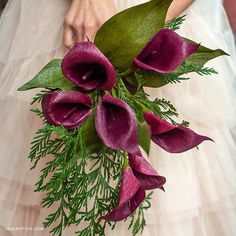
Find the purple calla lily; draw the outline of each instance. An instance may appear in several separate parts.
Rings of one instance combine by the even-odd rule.
[[[146,121],[150,127],[151,131],[151,138],[153,142],[154,142],[168,152],[173,153],[180,153],[191,149],[198,146],[198,145],[204,141],[209,140],[214,141],[208,137],[200,135],[199,135],[190,129],[184,126],[180,125],[176,126],[162,119],[155,115],[151,112],[145,112],[144,117]]]
[[[170,29],[162,29],[150,40],[142,50],[136,57],[133,63],[132,68],[135,70],[139,69],[150,70],[162,73],[168,73],[173,71],[188,57],[198,49],[199,45],[194,44],[189,42]]]
[[[122,171],[122,177],[121,184],[119,190],[119,201],[117,206],[113,209],[111,211],[108,215],[100,217],[103,219],[109,221],[120,221],[126,218],[132,214],[142,202],[145,198],[145,191],[141,186],[140,182],[138,180],[134,175],[131,168],[127,167],[129,168],[124,168]]]
[[[73,129],[79,127],[87,119],[90,114],[92,110],[92,103],[90,98],[88,95],[75,91],[55,91],[57,92],[48,93],[43,96],[42,103],[42,109],[45,117],[50,124],[57,125],[61,125],[68,129]]]
[[[165,184],[166,180],[166,178],[162,176],[159,175],[154,168],[150,165],[146,159],[142,156],[137,155],[129,154],[129,161],[130,167],[131,167],[136,178],[140,181],[141,185],[145,190],[149,190],[157,188],[163,189],[163,185]]]
[[[67,54],[64,58],[62,62],[62,70],[64,75],[76,85],[82,89],[87,90],[97,89],[102,90],[111,90],[115,83],[116,77],[116,72],[114,68],[110,62],[95,45],[94,43],[90,42],[82,42],[76,44]]]
[[[113,149],[126,151],[126,152],[134,154],[140,154],[140,151],[138,143],[138,131],[136,118],[134,113],[127,103],[117,98],[114,98],[110,95],[105,95],[101,103],[97,108],[96,115],[95,124],[98,135],[104,144],[109,147]]]

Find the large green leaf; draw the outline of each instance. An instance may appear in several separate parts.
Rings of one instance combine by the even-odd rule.
[[[95,39],[95,43],[99,48],[108,58],[117,69],[123,71],[130,67],[135,57],[141,50],[145,45],[160,29],[164,27],[165,23],[165,19],[168,8],[172,1],[170,0],[152,0],[150,2],[133,7],[121,12],[114,16],[103,25],[100,29],[96,35]]]
[[[85,143],[86,148],[89,153],[93,153],[98,151],[102,146],[103,145],[97,134],[95,126],[95,120],[96,110],[94,109],[92,113],[88,119],[83,125],[82,128],[82,136]]]
[[[203,46],[200,46],[197,51],[193,54],[186,60],[186,64],[201,68],[202,67],[210,60],[223,55],[229,55],[223,51],[219,49],[213,50]],[[143,86],[148,87],[155,87],[155,88],[163,86],[167,84],[167,81],[163,79],[162,75],[153,71],[146,71],[140,70],[139,72],[142,76],[144,80]],[[179,76],[184,74],[187,73],[194,72],[193,67],[190,66],[189,69],[182,70],[180,66],[174,73],[167,74],[170,78],[173,77]],[[128,80],[130,83],[135,84],[135,79],[129,76]]]
[[[149,155],[150,147],[150,134],[149,127],[146,122],[144,122],[139,126],[138,135],[139,144],[147,154],[148,155]]]
[[[187,65],[188,64],[196,65],[200,67],[204,66],[207,62],[217,57],[225,55],[229,55],[227,53],[220,49],[213,50],[208,48],[201,45],[196,52],[191,55],[186,61]],[[180,74],[182,74],[184,73],[180,71]],[[187,71],[190,72],[192,71]]]
[[[35,88],[56,88],[64,90],[76,90],[76,87],[62,74],[61,67],[61,60],[59,59],[54,59],[48,63],[34,78],[19,88],[18,91],[23,91]]]

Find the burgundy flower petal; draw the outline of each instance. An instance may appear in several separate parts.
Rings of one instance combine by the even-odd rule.
[[[129,163],[132,169],[134,174],[138,179],[141,183],[142,188],[146,190],[149,190],[157,188],[163,189],[163,185],[165,184],[166,180],[166,178],[162,176],[160,176],[154,168],[150,165],[146,159],[142,156],[137,155],[129,154]]]
[[[64,58],[62,62],[62,70],[65,76],[70,80],[76,85],[81,88],[85,90],[97,89],[102,90],[111,90],[115,83],[116,77],[116,71],[112,65],[109,61],[95,45],[94,43],[90,42],[80,42],[75,45],[67,54]]]
[[[119,192],[119,201],[117,207],[111,210],[111,211],[108,215],[104,216],[102,216],[102,219],[109,221],[120,221],[126,218],[132,214],[142,202],[145,198],[145,192],[140,183],[134,176],[131,168],[124,168],[122,172],[122,178],[120,187]]]
[[[92,103],[90,98],[88,95],[75,91],[55,91],[57,92],[48,93],[43,96],[42,103],[42,109],[45,117],[50,124],[57,125],[61,125],[68,129],[73,129],[78,127],[87,119],[90,114],[92,110]]]
[[[184,126],[178,125],[180,126],[176,126],[172,124],[171,124],[155,115],[151,112],[147,112],[143,115],[146,121],[150,127],[151,131],[151,139],[158,145],[168,152],[173,153],[180,153],[191,149],[197,146],[201,143],[206,140],[209,140],[214,141],[208,137],[200,135],[199,135],[190,129]]]
[[[162,29],[152,38],[137,56],[134,61],[132,68],[135,70],[141,68],[141,69],[150,70],[163,73],[168,73],[173,71],[188,57],[194,52],[198,49],[199,45],[193,44],[184,39],[172,30],[166,29]]]
[[[110,95],[105,95],[101,103],[97,109],[95,123],[97,132],[100,138],[105,145],[113,149],[126,151],[126,152],[134,154],[140,154],[140,151],[138,143],[138,134],[137,123],[135,115],[129,105],[120,99],[114,98]]]

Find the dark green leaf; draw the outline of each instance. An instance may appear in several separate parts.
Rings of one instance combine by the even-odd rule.
[[[225,55],[229,55],[222,50],[220,49],[213,50],[208,48],[201,45],[196,52],[189,57],[185,62],[187,64],[193,65],[195,66],[199,66],[200,68],[204,66],[207,62],[217,57]],[[181,67],[175,72],[178,73],[180,75],[187,72],[188,73],[193,71],[191,70],[187,71],[183,71],[182,72]]]
[[[90,116],[87,121],[86,121],[82,127],[82,135],[86,148],[89,153],[95,152],[101,148],[102,146],[102,144],[97,134],[95,126],[95,118],[96,110],[93,110],[92,114]]]
[[[144,122],[139,126],[139,130],[138,137],[139,143],[140,145],[147,154],[148,155],[149,155],[150,147],[150,134],[149,127],[146,122]]]
[[[64,90],[76,90],[76,87],[62,74],[61,67],[61,60],[59,59],[54,59],[48,63],[34,78],[19,88],[18,91],[23,91],[35,88],[56,88]]]
[[[167,84],[166,80],[164,80],[164,79],[160,74],[153,71],[147,71],[141,70],[137,72],[143,79],[143,84],[141,84],[145,87],[159,87],[163,86]],[[133,77],[128,77],[127,79],[131,84],[136,85],[137,83],[136,79]]]
[[[150,2],[133,7],[119,13],[106,22],[100,29],[96,35],[95,39],[95,43],[100,49],[108,58],[116,68],[122,71],[130,67],[134,58],[141,50],[145,45],[159,30],[165,26],[166,13],[170,4],[171,4],[171,0],[152,0]]]

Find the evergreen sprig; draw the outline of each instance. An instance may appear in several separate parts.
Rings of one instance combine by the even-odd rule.
[[[36,108],[33,108],[29,110],[33,112],[40,118],[44,118],[44,114],[43,113],[40,109]]]
[[[158,73],[160,78],[164,80],[167,83],[165,84],[174,83],[174,84],[182,82],[184,80],[188,80],[191,78],[187,77],[181,77],[175,72],[170,73],[168,74],[169,73],[164,74]]]
[[[76,136],[74,136],[64,144],[61,150],[54,151],[53,157],[52,161],[47,162],[46,166],[41,172],[40,180],[36,184],[36,191],[47,192],[42,202],[42,207],[49,207],[53,205],[59,205],[56,211],[47,217],[44,223],[44,227],[47,228],[53,224],[53,229],[49,232],[53,235],[57,235],[61,236],[64,228],[68,226],[68,213],[67,213],[70,208],[69,193],[70,195],[70,176],[74,173],[76,169],[77,153],[77,141]],[[48,174],[51,173],[52,177],[47,180]]]
[[[55,91],[55,89],[47,88],[43,90],[42,90],[35,95],[32,100],[31,105],[35,104],[36,103],[40,103],[42,100],[44,94],[47,93]]]
[[[179,115],[176,109],[168,100],[164,99],[155,99],[154,102],[154,104],[158,104],[160,109],[159,114],[160,117],[165,120],[169,120],[172,124],[177,125],[189,126],[189,122],[184,120],[180,123],[175,120],[174,118],[178,118],[179,116]]]
[[[201,68],[196,71],[199,75],[204,76],[202,75],[207,75],[218,74],[218,72],[213,68],[207,67],[203,67]]]
[[[144,110],[149,110],[153,112],[155,114],[163,119],[168,120],[173,124],[176,125],[182,124],[180,125],[188,126],[190,122],[184,121],[183,120],[181,124],[175,120],[179,116],[177,111],[175,107],[168,101],[164,99],[156,99],[153,101],[149,100],[149,96],[144,90],[141,86],[137,86],[137,88],[141,87],[140,88],[135,94],[131,94],[127,89],[122,79],[118,79],[120,80],[117,80],[117,86],[115,90],[115,95],[129,104],[129,105],[133,110],[141,123],[142,123],[143,119],[143,114]],[[143,109],[143,113],[139,111]],[[141,78],[138,80],[142,82]]]
[[[62,127],[56,127],[46,124],[44,128],[40,129],[38,137],[33,144],[38,146],[40,155],[35,154],[31,154],[31,158],[37,162],[44,157],[51,154],[51,160],[47,162],[45,167],[41,171],[41,175],[36,185],[35,191],[47,192],[42,202],[42,207],[50,207],[53,205],[58,204],[57,210],[49,215],[46,219],[44,223],[45,228],[53,226],[51,231],[52,235],[62,235],[63,229],[71,224],[79,225],[83,222],[87,222],[87,226],[75,233],[78,235],[105,235],[104,231],[106,222],[100,220],[101,215],[107,213],[117,203],[118,197],[118,188],[120,180],[124,157],[122,153],[103,147],[101,151],[95,155],[88,154],[80,132],[68,134]],[[60,136],[60,138],[52,138],[55,134]],[[49,173],[53,176],[48,179]]]
[[[145,217],[144,212],[150,208],[151,206],[151,199],[153,192],[153,191],[147,195],[145,199],[136,211],[131,215],[130,222],[128,228],[128,229],[132,229],[132,235],[134,236],[138,234],[139,233],[143,233],[143,231],[146,225]]]
[[[174,31],[178,30],[184,21],[185,21],[186,15],[184,15],[173,19],[166,23],[165,28],[170,29]]]
[[[134,96],[129,92],[122,79],[120,77],[117,81],[117,85],[116,86],[112,91],[113,96],[116,97],[117,97],[122,100],[129,104],[129,105],[135,113],[137,118],[139,115],[140,108],[141,107],[137,106],[137,101]]]
[[[65,143],[68,141],[68,137],[72,134],[62,127],[56,127],[51,125],[47,123],[46,122],[42,128],[41,128],[36,132],[32,142],[31,143],[31,147],[29,155],[29,158],[33,164],[33,165],[31,169],[35,168],[38,162],[43,158],[50,154],[53,154],[55,151],[60,149],[63,145]],[[51,139],[52,134],[61,135],[61,137],[56,139]],[[41,114],[42,113],[38,108],[37,110],[37,114]]]
[[[47,155],[50,148],[50,145],[48,145],[48,140],[50,139],[51,133],[52,132],[48,125],[47,125],[42,128],[41,128],[36,132],[32,142],[31,143],[31,147],[30,151],[29,156],[28,156],[31,161],[32,163],[33,161],[33,165],[31,168],[32,170],[36,166],[39,160]]]
[[[95,235],[105,235],[105,226],[110,224],[105,221],[101,221],[100,217],[111,210],[117,204],[118,198],[118,193],[121,176],[121,171],[123,164],[124,157],[121,152],[112,150],[104,146],[101,151],[94,155],[85,157],[90,161],[91,166],[86,174],[82,174],[80,178],[77,178],[78,181],[82,180],[83,185],[82,186],[87,188],[81,191],[86,194],[83,198],[80,193],[74,201],[73,209],[80,209],[82,210],[72,213],[72,223],[73,221],[77,224],[81,222],[87,222],[87,225],[82,229],[76,232],[76,235],[86,236]],[[84,182],[83,179],[86,175],[86,179]],[[78,191],[80,189],[77,187]]]
[[[180,67],[180,71],[183,71],[181,72],[188,74],[186,73],[194,72],[202,76],[205,75],[219,74],[218,73],[214,68],[209,67],[199,66],[192,64],[186,63],[188,62],[183,62]]]
[[[202,76],[207,75],[218,74],[218,73],[214,68],[201,66],[197,66],[193,64],[189,64],[185,62],[183,62],[177,70],[173,72],[169,73],[157,73],[159,77],[165,81],[167,83],[165,84],[174,83],[179,83],[185,80],[189,80],[191,78],[187,77],[183,77],[182,74],[189,74],[190,72],[194,72]]]

